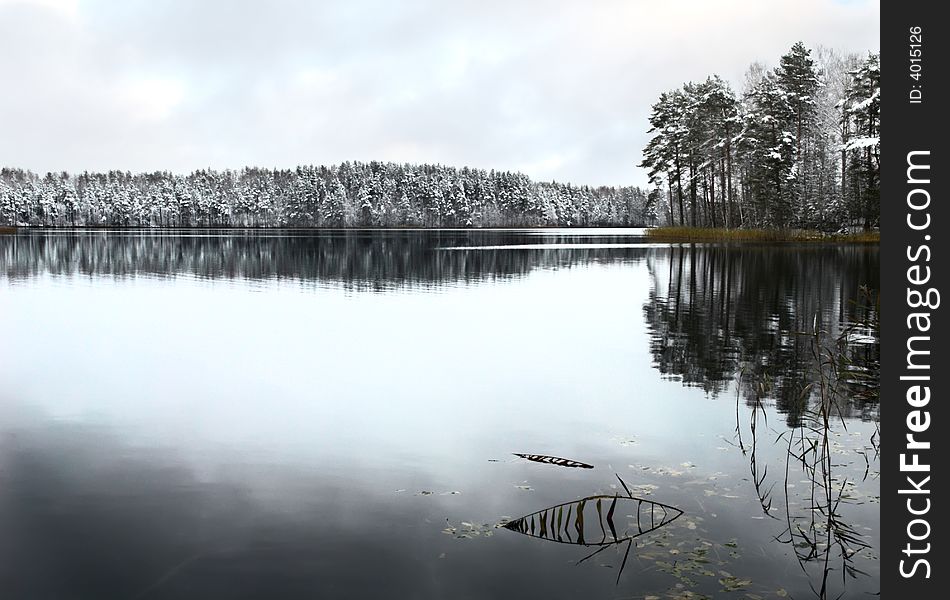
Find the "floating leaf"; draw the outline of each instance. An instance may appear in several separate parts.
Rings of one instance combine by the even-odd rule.
[[[457,526],[447,521],[448,526],[441,531],[458,539],[470,539],[478,537],[491,537],[497,525],[482,524],[466,521],[462,521]]]
[[[646,496],[651,494],[658,489],[658,486],[653,484],[638,484],[630,487],[629,491],[633,494],[639,496]]]
[[[747,579],[739,579],[736,577],[729,575],[719,579],[719,583],[723,586],[724,591],[730,592],[739,590],[751,584],[751,580]]]

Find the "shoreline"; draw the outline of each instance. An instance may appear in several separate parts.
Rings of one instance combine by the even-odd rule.
[[[65,225],[61,226],[39,225],[29,225],[25,226],[0,226],[0,233],[11,233],[33,231],[217,231],[225,230],[242,231],[376,231],[424,232],[429,231],[472,231],[481,232],[500,231],[576,231],[581,232],[595,230],[604,232],[638,230],[647,231],[651,227],[642,225],[569,226],[549,225],[525,225],[470,227],[379,226],[327,227],[316,227],[288,225],[284,226],[236,226],[232,225],[134,226],[102,225]]]
[[[646,229],[645,236],[659,242],[804,242],[823,243],[880,244],[880,230],[875,230],[841,234],[830,234],[812,230],[778,229],[738,229],[679,227],[659,227]]]
[[[832,234],[811,230],[734,229],[687,227],[599,226],[568,227],[556,226],[434,227],[311,227],[289,226],[157,226],[153,227],[96,225],[92,226],[0,226],[0,235],[12,235],[29,232],[148,232],[154,233],[187,231],[216,232],[397,232],[494,232],[529,231],[559,231],[566,235],[590,235],[591,230],[605,234],[628,235],[631,229],[641,230],[643,237],[655,242],[666,243],[707,243],[724,242],[747,243],[778,243],[782,242],[811,243],[880,244],[880,230],[864,231],[845,234]]]

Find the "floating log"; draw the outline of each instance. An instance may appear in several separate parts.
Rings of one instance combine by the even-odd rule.
[[[575,468],[594,469],[592,465],[586,463],[558,457],[544,455],[517,453],[513,453],[514,455],[530,461],[566,467]]]

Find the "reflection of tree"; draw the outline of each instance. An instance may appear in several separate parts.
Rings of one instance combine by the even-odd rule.
[[[644,310],[651,332],[651,349],[656,365],[663,374],[681,378],[684,383],[715,393],[723,392],[738,372],[749,373],[748,381],[770,381],[769,395],[794,424],[802,414],[801,392],[808,383],[814,360],[810,340],[799,333],[813,331],[816,326],[835,334],[862,316],[854,303],[861,286],[879,287],[878,249],[855,246],[708,246],[688,245],[649,255],[647,263],[652,279],[650,295]],[[868,361],[877,361],[879,344],[862,344],[860,351]]]
[[[291,279],[307,284],[332,284],[361,289],[385,289],[404,286],[430,286],[524,275],[538,268],[553,268],[600,261],[644,259],[648,248],[543,248],[546,243],[572,243],[582,239],[576,236],[541,236],[515,232],[467,231],[383,231],[265,232],[237,230],[215,232],[184,230],[176,232],[45,232],[41,231],[0,237],[0,274],[12,278],[27,277],[39,274],[71,275],[76,274],[120,277],[142,275],[175,276],[182,275],[202,278]],[[596,243],[630,242],[630,237],[597,236]],[[512,250],[499,247],[505,244],[532,245],[528,248]],[[488,249],[454,249],[483,245]]]

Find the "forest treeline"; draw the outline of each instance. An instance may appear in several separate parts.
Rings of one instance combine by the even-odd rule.
[[[749,68],[741,94],[716,75],[661,94],[649,118],[653,136],[642,153],[651,184],[649,193],[637,187],[593,187],[531,181],[525,174],[454,167],[373,162],[347,162],[333,166],[304,166],[291,170],[249,168],[237,171],[200,170],[186,175],[159,172],[134,175],[126,172],[39,175],[18,169],[0,169],[0,225],[49,226],[197,227],[485,227],[680,225],[696,227],[842,230],[857,227],[868,229],[878,226],[880,207],[880,62],[877,53],[863,57],[822,49],[814,52],[797,42],[772,70],[756,62]]]
[[[18,169],[0,170],[0,224],[45,226],[192,227],[488,227],[579,226],[639,226],[656,224],[656,213],[645,192],[636,187],[592,187],[531,181],[525,174],[433,165],[416,165],[374,162],[345,162],[336,166],[303,166],[293,170],[246,169],[238,171],[200,170],[185,176],[162,172],[135,175],[125,172],[38,175]]]
[[[774,70],[755,62],[748,70],[743,90],[738,95],[727,82],[715,75],[662,94],[652,108],[650,123],[653,136],[644,150],[642,166],[648,169],[654,197],[665,224],[698,227],[802,228],[825,230],[839,230],[859,226],[867,230],[878,225],[880,205],[879,177],[880,77],[879,55],[845,55],[822,48],[815,53],[799,41],[784,55]]]

